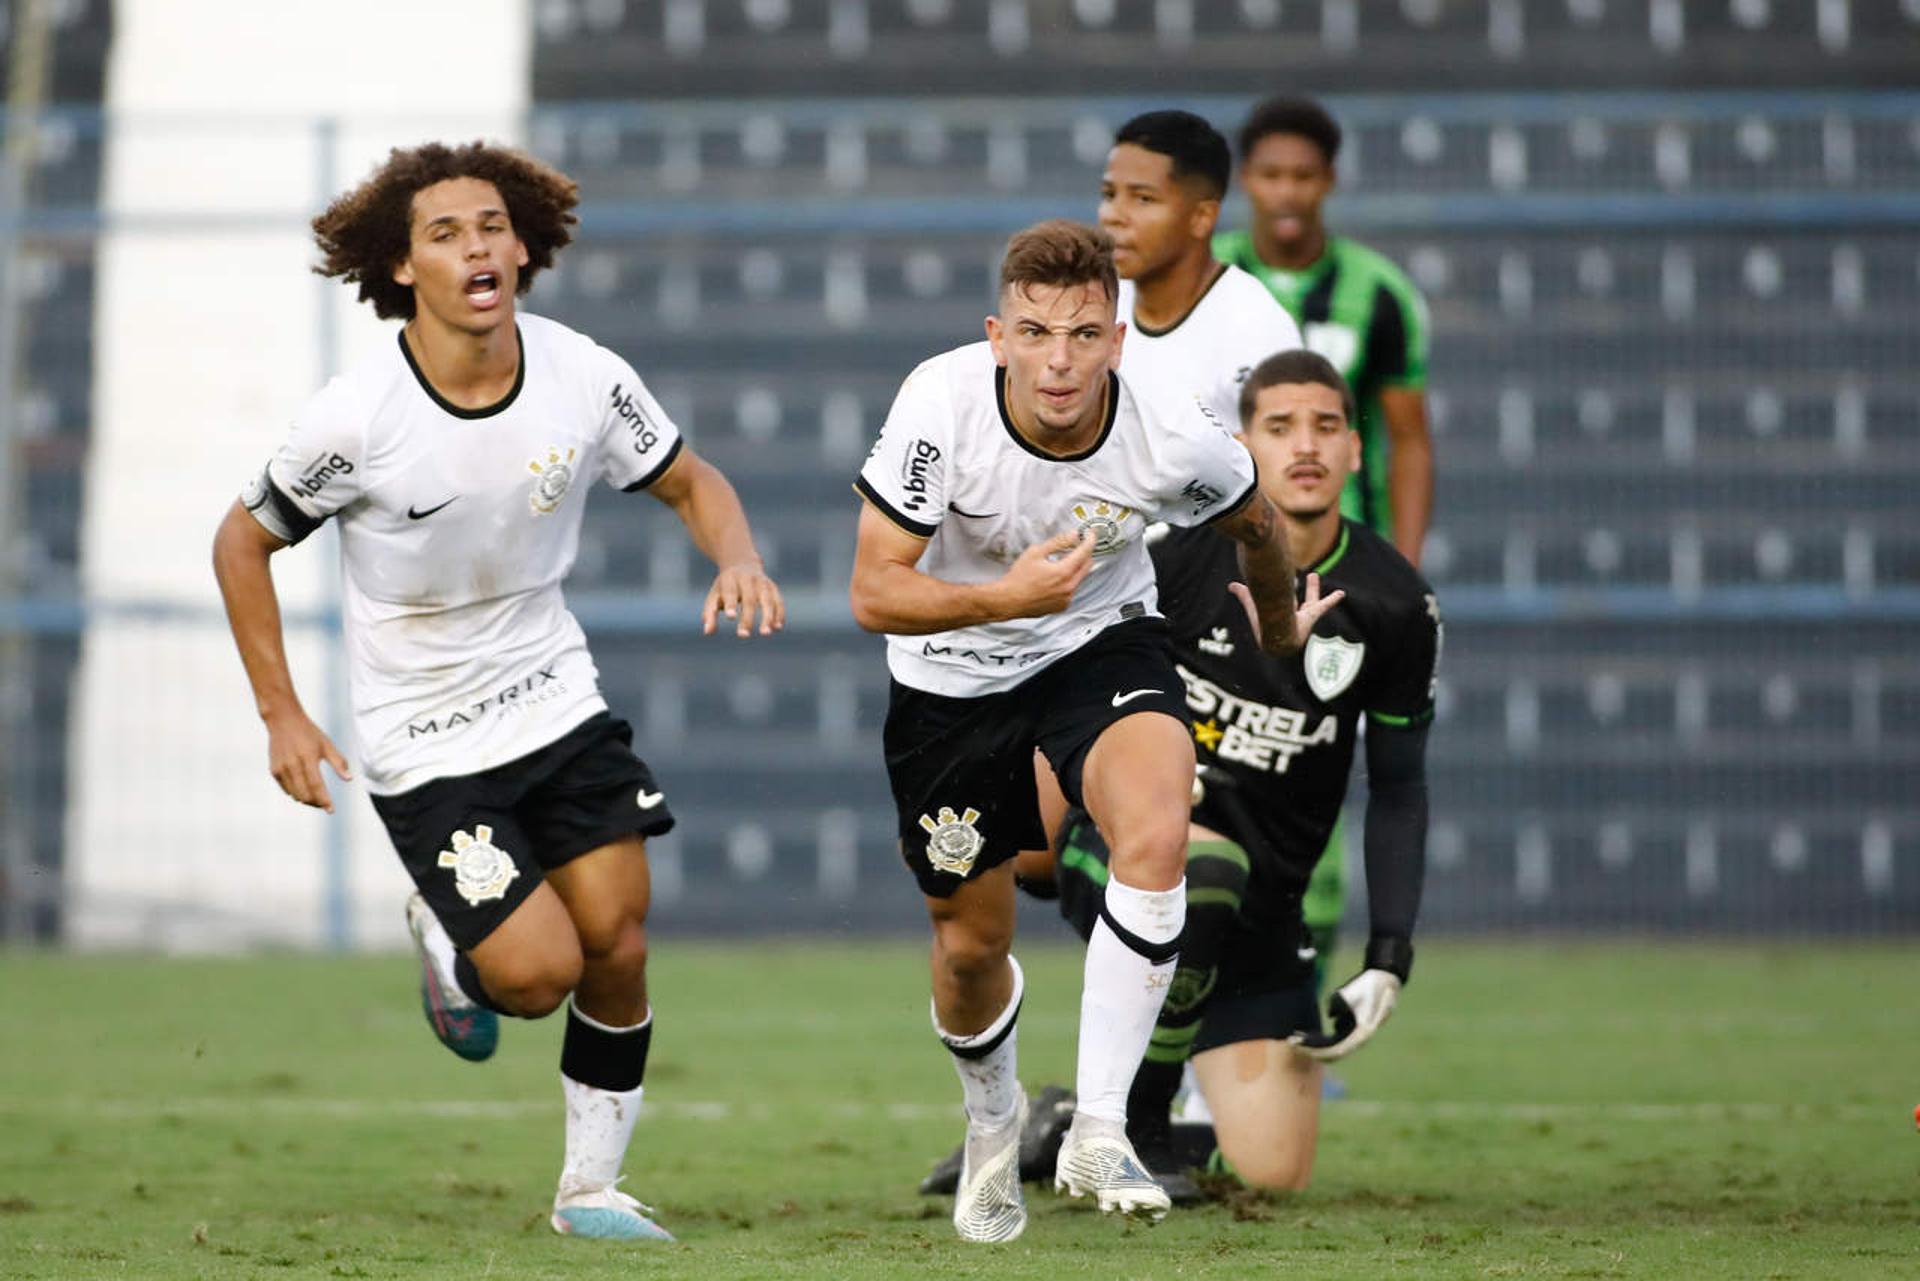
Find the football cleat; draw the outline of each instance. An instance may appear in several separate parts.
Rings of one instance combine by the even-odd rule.
[[[959,1237],[964,1241],[990,1243],[1011,1242],[1020,1236],[1028,1223],[1019,1174],[1021,1138],[1029,1110],[1024,1094],[1020,1094],[1014,1117],[1005,1125],[989,1132],[969,1124],[952,1218]]]
[[[1055,1176],[1055,1189],[1074,1197],[1095,1196],[1100,1212],[1138,1215],[1156,1222],[1166,1216],[1172,1199],[1136,1154],[1121,1125],[1094,1122],[1080,1115],[1066,1136],[1059,1153]]]
[[[556,1198],[551,1224],[556,1232],[566,1235],[600,1239],[617,1239],[671,1243],[676,1239],[653,1219],[654,1210],[618,1188],[616,1181],[604,1187],[563,1193]]]
[[[1141,1161],[1164,1191],[1172,1204],[1177,1206],[1198,1204],[1208,1199],[1170,1146],[1159,1147],[1143,1144],[1137,1150]]]
[[[452,972],[453,946],[441,923],[418,891],[408,897],[406,908],[407,921],[421,964],[421,997],[424,1013],[437,1038],[458,1056],[476,1062],[489,1058],[498,1046],[498,1015],[472,1001],[459,987]]]
[[[1028,1098],[1028,1114],[1020,1138],[1020,1176],[1023,1182],[1043,1182],[1053,1175],[1059,1147],[1073,1116],[1075,1099],[1073,1091],[1057,1085],[1048,1085]],[[964,1147],[956,1147],[949,1155],[936,1164],[920,1183],[918,1191],[924,1195],[950,1195],[956,1192],[964,1159]]]

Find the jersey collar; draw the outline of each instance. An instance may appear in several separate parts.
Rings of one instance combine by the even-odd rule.
[[[1137,316],[1129,316],[1128,320],[1135,332],[1150,338],[1165,336],[1177,330],[1194,312],[1211,291],[1225,276],[1230,268],[1228,264],[1218,264],[1212,277],[1184,312],[1168,325],[1159,328],[1151,327],[1138,320]],[[1137,314],[1138,295],[1136,290],[1135,298]]]
[[[1008,407],[1005,392],[1006,371],[1004,366],[995,366],[995,397],[1000,419],[1009,437],[1028,453],[1050,462],[1074,462],[1089,458],[1098,451],[1110,435],[1116,418],[1120,397],[1118,376],[1110,370],[1107,379],[1105,417],[1096,439],[1085,449],[1071,454],[1057,455],[1042,450],[1026,438],[1013,423]]]
[[[523,336],[516,323],[515,331],[518,360],[515,380],[509,391],[498,401],[490,405],[471,409],[458,406],[444,398],[434,387],[419,366],[405,339],[404,328],[397,336],[400,348],[407,365],[421,388],[437,406],[447,413],[460,419],[473,420],[487,418],[502,412],[512,405],[524,386],[527,363]]]
[[[1316,564],[1301,572],[1325,575],[1343,560],[1349,549],[1351,534],[1351,526],[1347,519],[1343,517],[1340,522],[1338,538],[1330,551]]]
[[[1336,237],[1329,234],[1320,256],[1305,266],[1297,269],[1273,266],[1260,257],[1254,247],[1252,236],[1248,231],[1245,243],[1245,260],[1240,265],[1270,287],[1280,285],[1291,290],[1302,291],[1316,283],[1332,269],[1336,256]]]

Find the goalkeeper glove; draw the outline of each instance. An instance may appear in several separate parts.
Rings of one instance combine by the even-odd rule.
[[[1332,1035],[1300,1032],[1288,1038],[1299,1052],[1322,1063],[1337,1062],[1365,1044],[1393,1012],[1411,964],[1412,948],[1405,940],[1377,938],[1368,945],[1365,968],[1336,991],[1329,1000],[1328,1011],[1333,1026]]]

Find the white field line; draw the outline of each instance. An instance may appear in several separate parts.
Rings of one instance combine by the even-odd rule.
[[[112,1099],[66,1096],[46,1098],[0,1098],[0,1116],[44,1116],[51,1113],[108,1120],[291,1118],[331,1120],[509,1120],[555,1116],[563,1110],[559,1099],[510,1101],[272,1097],[260,1098],[196,1097]],[[1905,1103],[1854,1104],[1596,1102],[1580,1103],[1379,1100],[1346,1100],[1324,1107],[1323,1122],[1338,1124],[1340,1119],[1409,1121],[1702,1123],[1884,1120],[1904,1122],[1912,1114]],[[899,1123],[955,1120],[962,1115],[959,1103],[826,1101],[817,1108],[777,1109],[769,1105],[648,1098],[640,1120],[688,1120],[719,1123],[789,1121],[810,1113],[834,1119],[865,1120],[877,1118]]]

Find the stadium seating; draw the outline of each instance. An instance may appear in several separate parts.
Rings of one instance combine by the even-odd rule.
[[[1839,917],[1867,927],[1912,918],[1920,818],[1896,783],[1915,746],[1893,720],[1916,683],[1889,622],[1920,578],[1920,541],[1906,515],[1920,472],[1907,367],[1920,284],[1920,243],[1898,212],[1920,186],[1920,141],[1903,100],[1813,93],[1732,98],[1335,99],[1350,132],[1335,223],[1402,262],[1430,301],[1441,486],[1427,569],[1451,611],[1436,753],[1433,919],[1444,924],[1798,926]],[[856,502],[846,488],[902,377],[921,358],[979,334],[1005,233],[1034,217],[1090,214],[1110,129],[1145,100],[889,98],[883,51],[937,38],[957,61],[979,45],[1017,62],[1079,24],[1074,40],[1118,64],[1176,45],[1210,53],[1268,18],[1259,4],[941,6],[929,4],[681,4],[679,21],[702,32],[699,59],[621,45],[649,22],[640,5],[554,5],[543,20],[539,80],[570,67],[575,101],[544,104],[533,136],[588,192],[585,243],[533,300],[631,355],[673,414],[742,491],[783,584],[832,604],[846,583]],[[742,781],[693,771],[675,909],[712,921],[754,886],[835,918],[849,908],[822,888],[815,812],[830,809],[857,830],[860,874],[891,878],[891,818],[875,746],[886,690],[878,640],[828,626],[741,683],[739,657],[720,646],[673,646],[671,698],[654,688],[660,640],[597,639],[616,697],[648,704],[647,733],[692,742],[685,759],[739,764],[756,813],[741,812]],[[1414,39],[1461,50],[1466,65],[1511,66],[1516,25],[1529,67],[1567,58],[1591,86],[1594,41],[1683,63],[1701,49],[1793,49],[1806,67],[1845,65],[1872,79],[1868,21],[1920,33],[1887,6],[1851,5],[1852,39],[1837,45],[1804,16],[1714,18],[1723,6],[1407,2],[1392,6],[1278,5],[1273,50],[1354,38],[1353,56],[1405,57]],[[859,9],[863,49],[836,55],[835,96],[764,103],[598,101],[589,65],[621,47],[686,87],[750,49],[773,58],[766,87],[800,95],[782,76]],[[701,577],[669,529],[603,500],[590,511],[582,587],[697,592]],[[810,682],[855,693],[850,714],[804,696]],[[1247,98],[1193,103],[1231,124]],[[1791,620],[1767,614],[1783,591],[1802,603]],[[601,23],[592,36],[556,34],[563,20]],[[1834,768],[1795,768],[1788,743]]]
[[[1818,5],[1670,0],[1142,0],[658,0],[537,0],[535,90],[539,98],[726,97],[750,83],[756,92],[792,96],[1031,92],[1037,82],[1060,94],[1128,93],[1165,80],[1169,57],[1203,68],[1211,92],[1258,92],[1278,83],[1318,92],[1561,87],[1910,85],[1912,44],[1920,19],[1902,0],[1826,0]]]
[[[83,469],[92,418],[94,247],[87,228],[100,199],[103,131],[99,113],[113,16],[107,0],[69,0],[47,7],[51,23],[46,110],[36,118],[27,178],[29,199],[58,212],[20,241],[17,288],[25,324],[17,369],[20,389],[11,425],[18,433],[16,463],[25,470],[19,493],[17,562],[0,581],[24,588],[24,595],[71,599],[78,585]],[[57,937],[67,778],[65,753],[44,746],[65,743],[78,640],[71,632],[54,629],[27,635],[23,644],[6,646],[0,669],[0,791],[7,799],[0,815],[0,941],[14,934],[41,940]],[[0,22],[0,66],[12,55],[14,25]]]
[[[641,618],[648,600],[699,594],[706,572],[663,507],[617,494],[594,496],[572,588],[614,705],[633,720],[683,823],[658,853],[656,890],[677,924],[722,928],[775,918],[795,927],[875,923],[912,909],[877,748],[887,689],[881,646],[841,612],[858,502],[848,488],[902,378],[922,358],[980,335],[1006,233],[1046,215],[1090,216],[1112,128],[1139,109],[1187,104],[1231,129],[1256,96],[1282,86],[1326,92],[1349,132],[1333,223],[1404,264],[1431,304],[1440,493],[1426,567],[1450,614],[1435,767],[1430,920],[1441,925],[1909,927],[1920,918],[1920,810],[1911,796],[1920,696],[1910,637],[1920,570],[1912,332],[1920,306],[1920,116],[1911,87],[1920,7],[1905,1],[1619,0],[535,0],[533,149],[582,181],[582,235],[530,302],[629,356],[674,418],[742,492],[773,570],[807,612],[775,647],[667,632]],[[63,3],[54,96],[72,108],[40,133],[34,174],[50,228],[30,239],[21,281],[34,303],[25,352],[29,589],[57,597],[73,590],[91,387],[92,245],[53,216],[89,217],[98,201],[100,80],[111,22],[105,0]],[[31,644],[30,734],[61,740],[72,638],[40,635]],[[65,764],[56,753],[15,753],[31,784],[35,859],[57,863]]]

